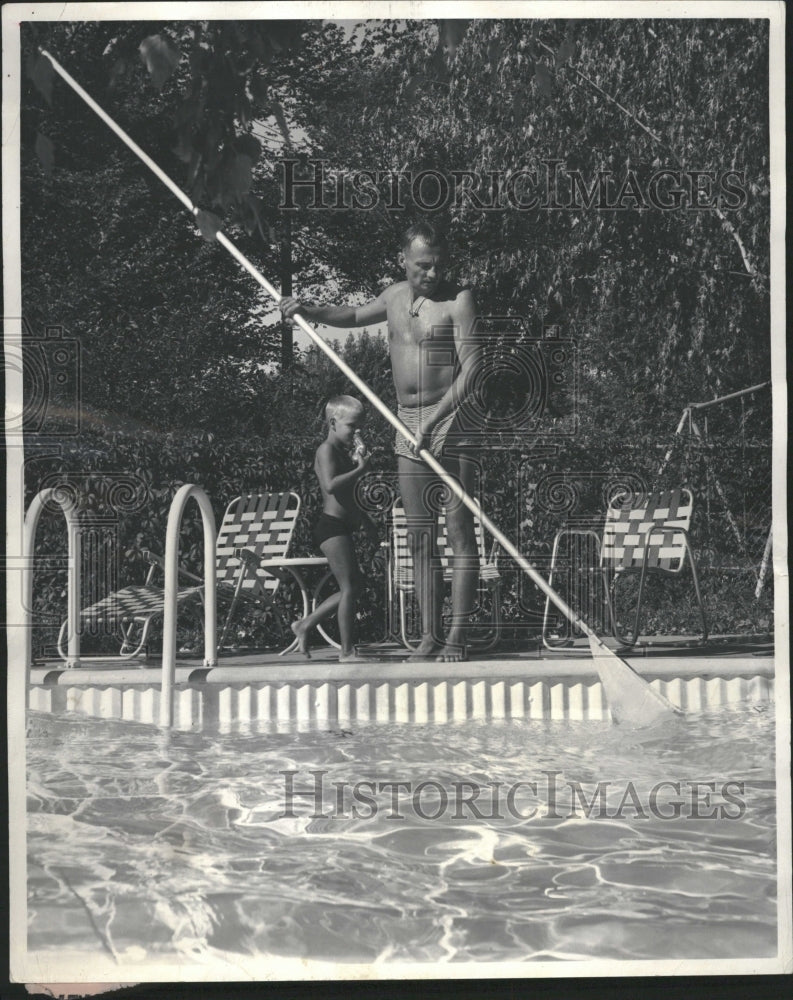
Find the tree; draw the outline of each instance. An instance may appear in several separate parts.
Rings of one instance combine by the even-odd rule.
[[[381,171],[374,206],[323,211],[304,188],[291,215],[296,288],[332,300],[369,297],[398,275],[395,258],[400,231],[417,215],[432,215],[448,227],[453,248],[453,277],[474,287],[481,311],[489,317],[526,317],[525,341],[554,329],[578,345],[577,432],[570,440],[527,435],[522,449],[484,454],[488,494],[496,499],[495,520],[527,527],[526,548],[548,547],[555,521],[535,514],[530,485],[552,471],[569,474],[636,469],[650,482],[684,405],[765,380],[770,373],[768,107],[755,82],[766,78],[768,28],[763,20],[588,20],[583,22],[482,19],[473,21],[369,21],[355,41],[333,23],[115,23],[38,26],[84,84],[202,207],[205,235],[220,221],[264,273],[276,275],[284,158],[325,161],[327,201],[334,201],[337,181],[361,171]],[[288,378],[276,372],[277,342],[255,287],[213,243],[201,243],[168,194],[66,87],[53,84],[27,36],[31,79],[23,98],[23,257],[25,310],[39,324],[61,321],[83,343],[90,405],[137,425],[194,427],[217,434],[227,449],[260,442],[274,468],[304,467],[322,400],[312,386],[343,392],[346,382],[325,358],[310,351]],[[445,177],[453,195],[431,212],[406,182],[403,210],[387,207],[394,176]],[[394,402],[387,368],[362,340],[345,348],[387,401]],[[656,208],[648,194],[654,176],[670,169],[683,192],[680,207]],[[528,379],[505,380],[489,400],[494,409],[533,391]],[[508,320],[491,319],[489,344],[495,357],[506,350]],[[720,199],[712,207],[696,208],[693,170]],[[252,458],[250,466],[216,479],[218,490],[263,473]],[[385,457],[390,430],[373,418]],[[510,178],[524,168],[530,180],[510,191]],[[541,205],[518,204],[534,192],[541,194]],[[732,170],[733,197],[719,185]],[[558,445],[554,453],[539,453],[544,440]],[[185,458],[185,474],[203,473]]]
[[[472,171],[482,182],[471,197],[444,203],[436,213],[452,232],[458,276],[474,285],[482,310],[494,314],[514,312],[531,317],[538,334],[544,322],[560,323],[579,339],[590,369],[612,399],[615,387],[604,373],[630,369],[631,387],[652,407],[679,409],[681,401],[735,389],[768,374],[768,104],[753,82],[765,78],[768,40],[765,21],[484,21],[383,23],[374,27],[346,71],[344,103],[335,91],[313,105],[313,129],[322,155],[353,168],[379,162],[390,169],[432,170],[451,178],[453,171]],[[611,172],[607,195],[616,203],[622,187],[621,209],[575,207],[521,211],[509,206],[503,189],[493,212],[476,208],[476,198],[489,205],[488,176],[507,177],[522,166],[555,176],[554,162],[561,165],[556,198],[569,204],[572,170],[590,188],[600,172]],[[683,174],[683,186],[694,183],[685,171],[739,172],[747,200],[738,208],[656,210],[646,200],[647,184],[662,167]],[[387,257],[375,242],[367,274],[384,273]]]
[[[182,214],[168,192],[66,85],[53,77],[49,61],[34,50],[39,43],[60,55],[119,123],[171,176],[181,177],[198,203],[227,212],[240,248],[272,275],[278,261],[260,199],[250,193],[255,160],[263,145],[252,135],[251,113],[277,111],[300,32],[295,24],[278,22],[200,25],[96,22],[87,24],[25,25],[24,41],[30,78],[23,94],[23,179],[22,183],[24,310],[35,331],[58,322],[82,344],[84,404],[116,420],[144,421],[154,426],[203,425],[217,399],[243,404],[249,394],[245,376],[277,357],[275,330],[262,324],[266,298],[217,246],[196,241],[193,222]],[[183,44],[190,57],[177,58],[175,45]]]

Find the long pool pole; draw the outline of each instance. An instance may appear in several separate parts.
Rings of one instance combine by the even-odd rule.
[[[417,454],[465,506],[478,517],[482,525],[566,618],[586,636],[614,715],[616,702],[619,706],[619,715],[629,721],[645,723],[675,711],[668,701],[645,682],[605,644],[579,615],[557,594],[510,540],[492,521],[429,451],[425,447]],[[117,136],[133,151],[185,206],[195,216],[201,211],[171,179],[92,98],[46,49],[40,48],[39,53],[49,60],[54,69]],[[316,332],[299,313],[294,320],[318,348],[323,351],[389,423],[415,448],[417,440],[404,424],[395,416],[376,394]],[[283,299],[281,294],[219,229],[214,237],[265,290],[277,304]],[[618,689],[620,684],[628,684],[628,695]]]

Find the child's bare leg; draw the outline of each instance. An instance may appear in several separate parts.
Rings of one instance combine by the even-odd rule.
[[[352,538],[348,535],[339,535],[328,539],[321,544],[321,550],[327,558],[340,589],[337,595],[331,595],[337,598],[337,613],[341,642],[340,661],[355,660],[356,656],[354,646],[354,626],[357,603],[362,587],[362,579],[356,558]],[[333,598],[329,598],[323,605],[329,602]]]
[[[298,641],[298,651],[307,657],[311,658],[308,642],[310,632],[313,627],[334,613],[341,599],[341,595],[338,591],[328,597],[313,611],[302,619],[293,622],[290,626]]]
[[[341,592],[335,592],[327,598],[307,616],[292,623],[291,628],[298,640],[298,650],[310,659],[310,653],[308,645],[308,636],[312,628],[333,614],[336,610],[341,598]]]
[[[302,619],[291,623],[290,627],[298,641],[297,650],[307,658],[311,659],[311,655],[308,643],[308,637],[310,629],[305,625],[306,619]]]

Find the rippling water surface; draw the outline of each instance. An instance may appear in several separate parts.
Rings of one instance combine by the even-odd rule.
[[[749,707],[675,722],[660,733],[635,733],[599,723],[508,722],[431,725],[377,725],[305,732],[244,731],[233,735],[170,733],[131,723],[30,714],[28,741],[29,949],[68,952],[101,949],[124,962],[230,954],[295,957],[353,962],[760,957],[776,954],[775,815],[773,717]]]

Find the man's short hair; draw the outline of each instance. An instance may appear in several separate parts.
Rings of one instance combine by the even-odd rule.
[[[402,250],[409,250],[414,240],[418,239],[429,245],[448,253],[448,242],[444,233],[433,223],[421,220],[413,224],[406,229],[403,235]]]
[[[360,400],[355,397],[348,395],[340,395],[330,399],[325,406],[325,419],[328,425],[333,418],[339,419],[345,416],[359,415],[364,412],[364,407]]]

